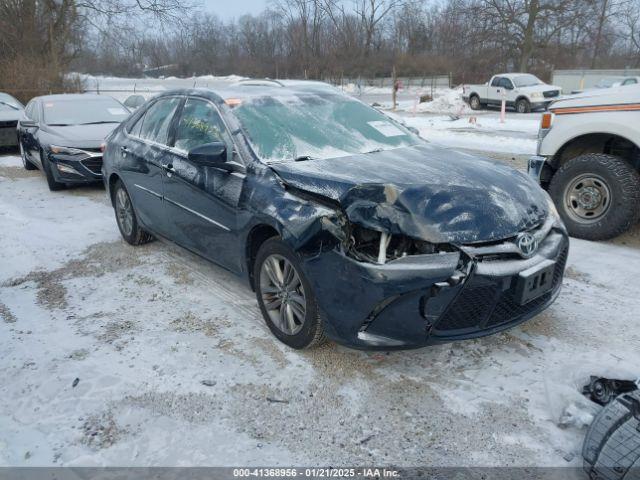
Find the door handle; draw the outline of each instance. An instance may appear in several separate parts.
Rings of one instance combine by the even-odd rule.
[[[163,169],[167,172],[167,176],[171,176],[171,174],[175,173],[175,170],[171,162],[166,164],[162,164],[161,167]]]

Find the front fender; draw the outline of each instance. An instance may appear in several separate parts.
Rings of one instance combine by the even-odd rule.
[[[640,131],[637,127],[637,112],[625,112],[617,113],[603,112],[601,113],[590,113],[557,115],[553,126],[548,132],[540,144],[539,155],[547,157],[554,157],[565,145],[579,137],[594,134],[608,134],[622,137],[640,147]]]

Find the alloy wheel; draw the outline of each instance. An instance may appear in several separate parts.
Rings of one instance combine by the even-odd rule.
[[[124,189],[118,188],[116,195],[116,210],[118,222],[125,236],[131,235],[133,230],[133,209],[128,195]]]
[[[610,207],[611,199],[611,193],[609,187],[602,177],[594,174],[585,174],[577,177],[571,181],[565,190],[564,198],[568,214],[577,222],[584,224],[594,223],[607,213]]]
[[[272,254],[262,263],[260,271],[260,293],[265,308],[272,322],[279,330],[288,335],[296,335],[302,328],[306,317],[307,301],[301,279],[293,264],[283,256],[276,254]]]

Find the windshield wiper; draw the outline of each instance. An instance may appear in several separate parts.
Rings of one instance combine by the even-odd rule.
[[[0,100],[0,104],[8,106],[14,109],[15,110],[20,110],[20,108],[15,105],[12,104],[7,102],[1,101]]]
[[[383,151],[383,149],[381,148],[377,148],[363,153],[364,154],[368,154],[375,153]]]
[[[122,123],[118,121],[96,121],[94,122],[90,122],[78,124],[79,125],[88,125],[101,124],[120,123]]]
[[[315,157],[312,157],[308,155],[304,155],[294,158],[294,160],[295,162],[311,160],[315,159]]]
[[[61,126],[72,126],[72,124],[58,123],[60,124],[48,124],[46,125],[56,127]]]

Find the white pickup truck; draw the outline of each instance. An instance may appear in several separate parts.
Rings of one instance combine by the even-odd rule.
[[[537,155],[529,159],[529,173],[538,180],[542,187],[548,190],[570,234],[575,237],[596,240],[612,238],[624,232],[640,218],[640,84],[615,88],[589,91],[554,102],[543,115],[539,132]]]
[[[525,73],[496,74],[487,83],[480,85],[469,85],[463,86],[463,98],[473,110],[478,110],[488,105],[500,105],[504,97],[507,107],[515,108],[518,113],[528,113],[533,110],[546,107],[561,94],[561,87],[554,86],[546,84],[533,75]]]

